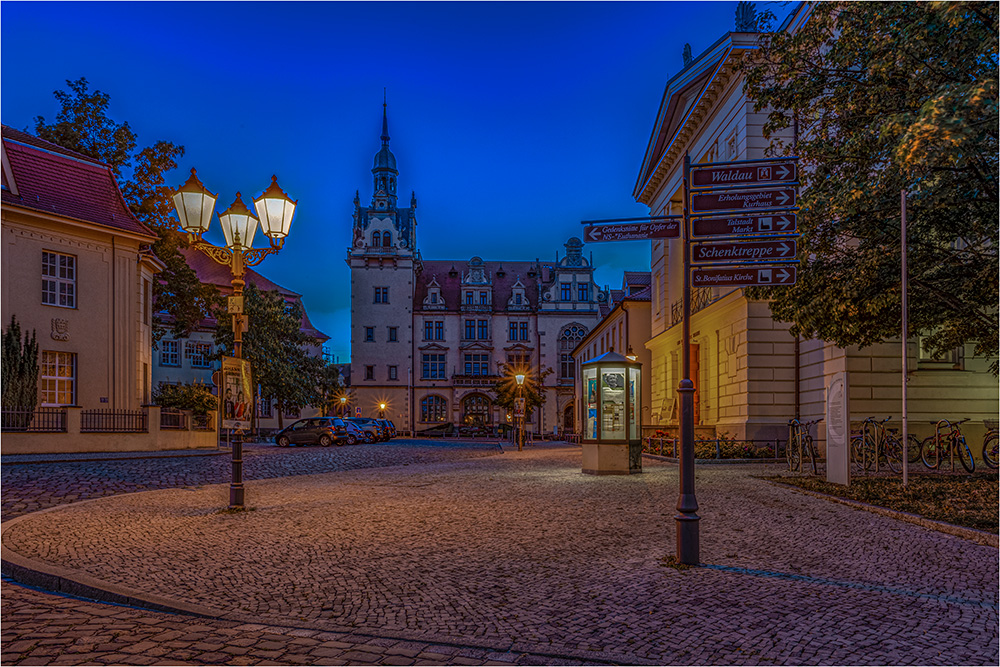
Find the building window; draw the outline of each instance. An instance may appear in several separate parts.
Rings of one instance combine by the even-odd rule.
[[[572,355],[564,353],[560,355],[560,378],[571,380],[575,378],[575,362]]]
[[[465,334],[464,338],[467,340],[475,340],[475,320],[465,320]]]
[[[210,357],[212,353],[211,345],[207,343],[188,341],[185,345],[185,356],[188,360],[192,368],[211,368],[211,363]]]
[[[520,322],[519,325],[520,340],[524,341],[528,340],[528,322]]]
[[[478,394],[472,394],[464,399],[462,404],[464,409],[463,422],[468,425],[486,425],[492,423],[492,415],[491,402],[488,397]]]
[[[590,300],[589,283],[579,283],[578,286],[578,301],[589,302]]]
[[[510,322],[509,325],[508,337],[508,341],[515,341],[517,338],[517,323],[513,322]]]
[[[421,400],[421,422],[445,422],[447,415],[447,402],[442,396],[428,396]]]
[[[147,325],[150,324],[151,304],[152,299],[151,288],[151,281],[147,279],[143,279],[143,324]]]
[[[398,342],[398,327],[388,327],[388,342]]]
[[[480,305],[489,305],[489,296],[487,291],[480,291],[479,293],[480,301]]]
[[[76,284],[76,257],[62,254],[42,251],[42,304],[71,308],[76,308],[75,290]]]
[[[422,354],[422,379],[445,379],[445,354]]]
[[[435,340],[439,340],[443,341],[445,337],[444,336],[444,321],[436,321],[435,324]]]
[[[370,326],[365,327],[365,342],[374,342],[374,327]]]
[[[438,303],[438,293],[433,291],[430,295],[430,301],[433,305]]]
[[[388,366],[388,380],[398,380],[398,366],[394,365],[390,365],[392,366]]]
[[[268,418],[268,419],[273,417],[272,405],[270,399],[259,399],[258,406],[258,417],[261,418]]]
[[[385,231],[382,235],[382,246],[386,248],[391,247],[391,236],[389,232]]]
[[[514,303],[519,306],[523,304],[523,294],[519,292],[514,295]]]
[[[75,384],[76,354],[66,352],[43,351],[41,355],[39,373],[41,392],[41,406],[76,405]]]
[[[284,417],[290,419],[298,419],[300,416],[300,410],[297,408],[289,410],[284,412]]]
[[[365,365],[365,380],[374,380],[374,365]]]
[[[525,368],[530,366],[530,352],[512,352],[507,355],[507,365],[517,368]]]
[[[175,340],[162,340],[160,343],[161,348],[160,361],[161,366],[180,366],[179,347],[179,342]]]
[[[488,320],[478,320],[478,336],[480,340],[489,340],[489,333]]]
[[[471,291],[466,291],[465,294],[465,303],[468,305],[473,305],[474,301],[474,293]]]
[[[481,376],[490,374],[489,363],[489,354],[466,354],[464,357],[465,375],[470,376]]]
[[[374,287],[374,303],[389,304],[389,287]]]
[[[433,327],[434,323],[431,321],[424,321],[424,331],[423,340],[428,341],[433,339]]]
[[[371,245],[375,247],[381,246],[381,236],[379,232],[375,231],[372,236],[372,241]]]
[[[561,283],[561,301],[570,301],[572,298],[572,287],[571,283]]]

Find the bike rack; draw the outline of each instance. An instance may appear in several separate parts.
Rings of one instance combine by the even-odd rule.
[[[942,424],[951,431],[953,427],[950,421],[946,419],[941,419],[936,423],[935,432],[935,438],[936,448],[935,446],[936,462],[935,469],[940,471],[941,455],[941,442]],[[955,469],[954,460],[955,447],[949,447],[952,473]]]
[[[879,473],[879,461],[878,450],[880,442],[878,435],[878,431],[880,427],[873,418],[867,418],[862,425],[862,440],[861,444],[862,456],[862,466],[863,470],[867,470],[867,448],[865,447],[866,437],[868,435],[869,425],[871,428],[871,441],[873,444],[874,468],[875,473]]]

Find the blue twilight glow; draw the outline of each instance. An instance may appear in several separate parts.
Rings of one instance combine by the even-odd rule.
[[[349,353],[349,272],[345,261],[356,189],[364,206],[371,200],[371,162],[380,145],[383,89],[387,89],[390,146],[398,160],[400,204],[408,205],[411,191],[417,192],[418,247],[427,259],[553,259],[569,236],[581,236],[580,220],[640,216],[649,212],[630,197],[667,79],[681,70],[683,44],[690,43],[695,57],[733,27],[736,2],[387,3],[6,2],[0,6],[2,122],[32,132],[36,115],[52,122],[59,108],[51,92],[80,77],[111,96],[111,117],[129,122],[143,147],[161,139],[184,145],[187,151],[169,182],[180,186],[193,165],[202,181],[228,205],[237,190],[257,196],[277,173],[281,187],[299,202],[296,220],[282,252],[258,267],[271,279],[301,294],[314,324],[331,337],[327,349],[344,361]],[[595,258],[598,284],[620,284],[622,269],[649,269],[649,242],[586,245]],[[757,3],[782,16],[790,9],[785,3]]]

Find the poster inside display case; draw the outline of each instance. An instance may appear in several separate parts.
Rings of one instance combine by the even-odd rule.
[[[598,407],[597,400],[597,373],[596,369],[585,369],[583,373],[584,383],[584,389],[586,393],[586,423],[585,430],[586,436],[595,440],[598,436],[597,430],[598,426],[597,411]]]
[[[641,436],[639,431],[641,422],[640,413],[640,409],[641,403],[639,393],[640,388],[639,381],[639,369],[635,368],[628,369],[629,375],[629,404],[630,408],[629,423],[629,439],[635,440]]]
[[[626,408],[626,377],[624,368],[601,368],[601,439],[623,439],[627,436],[625,430]]]

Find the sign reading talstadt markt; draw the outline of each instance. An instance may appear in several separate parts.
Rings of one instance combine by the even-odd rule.
[[[797,173],[795,162],[785,162],[768,164],[729,166],[718,166],[702,167],[692,164],[691,177],[691,187],[696,188],[702,188],[744,184],[753,185],[775,182],[779,183],[796,181]]]
[[[774,239],[765,241],[745,241],[726,243],[705,243],[695,244],[692,249],[692,261],[698,263],[723,262],[793,260],[796,253],[796,243],[794,239]]]
[[[712,287],[716,286],[733,287],[740,287],[774,285],[790,285],[796,283],[796,266],[753,266],[734,268],[708,268],[696,269],[692,271],[692,286],[697,287]]]
[[[746,210],[779,208],[796,206],[796,188],[781,188],[776,189],[730,192],[732,191],[692,195],[692,209],[694,213],[727,210]]]
[[[584,235],[586,242],[620,241],[631,240],[643,240],[657,238],[678,238],[680,234],[679,220],[660,221],[637,223],[611,224],[590,226],[584,227]]]
[[[783,213],[762,216],[717,217],[709,218],[696,218],[692,220],[692,237],[727,236],[764,233],[769,234],[793,234],[797,232],[797,219],[795,213]]]

